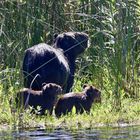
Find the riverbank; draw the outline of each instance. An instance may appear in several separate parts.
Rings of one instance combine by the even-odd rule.
[[[123,99],[121,103],[122,103],[122,107],[119,111],[115,109],[109,100],[108,101],[104,101],[100,104],[94,104],[89,115],[85,113],[81,115],[79,114],[75,114],[75,110],[73,109],[72,113],[67,115],[60,118],[56,118],[55,115],[49,116],[37,116],[28,112],[31,110],[27,110],[22,113],[16,112],[11,112],[10,105],[9,107],[8,102],[3,105],[3,107],[1,104],[0,111],[0,115],[1,113],[0,120],[0,130],[7,129],[20,129],[18,128],[25,129],[39,128],[44,129],[67,129],[71,130],[80,129],[91,129],[97,127],[102,127],[106,126],[111,127],[120,127],[136,125],[140,125],[140,101],[138,100],[134,100],[129,98],[127,99]]]

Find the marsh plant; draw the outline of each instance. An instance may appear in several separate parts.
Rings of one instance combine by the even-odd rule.
[[[139,120],[140,104],[139,100],[140,98],[140,7],[140,0],[74,0],[61,0],[57,1],[47,0],[0,0],[0,36],[1,40],[0,49],[0,118],[0,124],[14,122],[13,115],[10,110],[11,106],[9,103],[9,99],[15,97],[16,91],[23,87],[22,62],[25,49],[26,49],[40,42],[45,42],[49,44],[53,44],[53,35],[56,33],[60,33],[70,31],[83,31],[89,34],[90,40],[90,46],[84,54],[78,58],[76,62],[77,70],[75,77],[75,83],[73,87],[73,91],[80,91],[84,83],[93,84],[102,90],[102,104],[95,106],[91,112],[92,115],[77,115],[72,114],[72,119],[68,115],[57,120],[54,116],[47,119],[53,122],[58,120],[58,123],[67,124],[66,120],[79,118],[93,121],[92,117],[97,118],[97,123],[102,122],[117,122],[120,118],[124,120]],[[20,117],[15,112],[15,120]],[[116,116],[112,119],[113,112]],[[28,116],[29,120],[33,120],[32,118]],[[14,103],[11,104],[14,108]],[[81,122],[78,123],[80,127]],[[38,122],[37,118],[35,122]]]

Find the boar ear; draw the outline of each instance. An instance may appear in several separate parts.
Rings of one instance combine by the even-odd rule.
[[[56,32],[53,36],[53,42],[54,44],[58,35]]]
[[[56,32],[53,36],[53,37],[55,40],[58,35]]]

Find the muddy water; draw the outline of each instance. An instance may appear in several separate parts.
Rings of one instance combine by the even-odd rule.
[[[37,129],[25,131],[1,131],[0,134],[0,140],[56,140],[54,139],[61,140],[70,140],[74,139],[79,140],[116,140],[140,140],[140,126],[132,126],[130,127],[106,127],[96,128],[89,130],[80,130],[72,131],[59,129],[51,131],[42,129]]]

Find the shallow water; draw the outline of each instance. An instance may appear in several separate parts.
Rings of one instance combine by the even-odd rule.
[[[64,130],[60,129],[51,131],[42,129],[37,129],[25,131],[1,131],[0,134],[0,140],[52,140],[56,139],[59,140],[59,139],[64,140],[73,140],[71,139],[88,140],[92,139],[95,140],[140,140],[140,126],[132,126],[130,127],[106,127],[96,128],[89,130],[78,130],[74,131]]]

